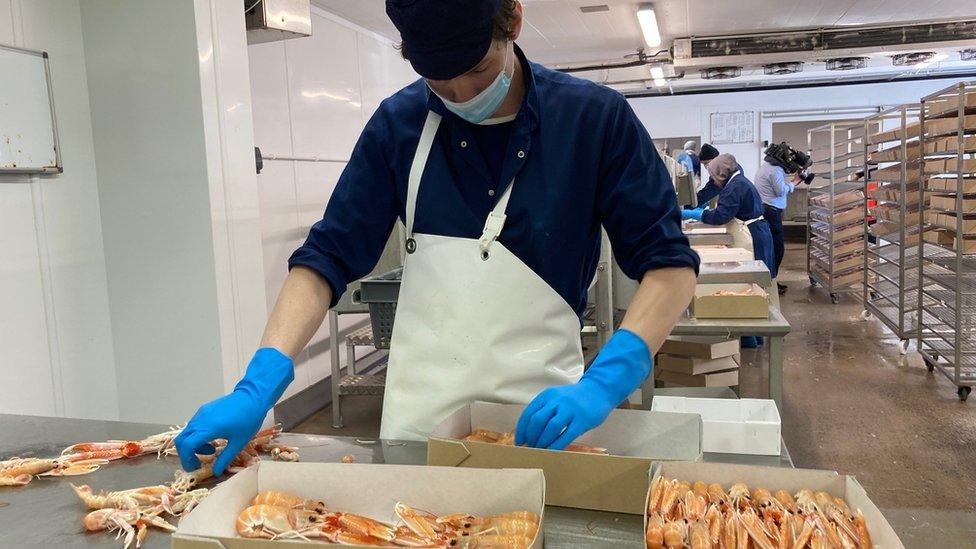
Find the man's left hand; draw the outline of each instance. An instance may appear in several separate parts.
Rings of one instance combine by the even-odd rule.
[[[614,334],[581,379],[576,384],[547,388],[535,397],[524,410],[516,425],[515,444],[542,448],[562,450],[582,434],[602,424],[614,408],[628,397],[651,373],[653,362],[649,348],[638,335],[622,328]]]

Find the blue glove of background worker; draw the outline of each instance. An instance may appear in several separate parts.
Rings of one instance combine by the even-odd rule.
[[[248,367],[245,375],[230,394],[201,406],[175,441],[183,469],[189,471],[199,469],[201,465],[195,454],[205,454],[214,452],[208,443],[219,438],[227,439],[227,445],[214,463],[213,470],[215,476],[221,475],[233,459],[239,454],[260,428],[265,417],[294,378],[293,360],[274,348],[262,348],[257,350]]]
[[[650,375],[653,365],[652,355],[646,343],[634,333],[624,328],[616,331],[578,382],[573,384],[548,388],[535,397],[524,410],[516,425],[515,444],[559,450],[563,449],[582,434],[602,424],[614,408],[625,400]]]
[[[690,220],[701,221],[702,217],[705,207],[701,207],[696,209],[683,209],[681,212],[681,218],[684,222],[684,220]]]

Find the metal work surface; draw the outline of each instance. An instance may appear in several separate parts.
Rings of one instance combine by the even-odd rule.
[[[768,319],[694,319],[687,310],[674,326],[671,335],[680,336],[704,336],[717,335],[731,338],[750,335],[767,337],[766,348],[769,354],[768,398],[775,401],[779,409],[783,410],[783,337],[790,332],[790,325],[777,307],[771,303]],[[645,384],[644,391],[653,391],[652,384]]]
[[[86,533],[80,521],[87,511],[69,487],[69,483],[89,484],[96,490],[118,490],[163,483],[171,480],[179,464],[175,457],[158,460],[153,455],[115,462],[90,475],[71,478],[37,478],[25,487],[0,489],[0,537],[21,547],[121,547],[114,537],[105,533]],[[57,456],[64,447],[79,441],[101,441],[113,439],[137,439],[166,430],[164,426],[114,422],[6,415],[0,415],[0,457]],[[642,517],[638,516],[554,507],[547,507],[545,523],[546,547],[642,547]],[[352,455],[357,463],[389,463],[419,465],[426,463],[426,442],[401,443],[285,433],[280,438],[282,443],[299,447],[304,462],[338,462],[346,455]],[[784,454],[778,457],[706,454],[704,460],[790,467],[791,462],[784,445]],[[169,546],[169,535],[152,530],[143,547],[158,548]]]

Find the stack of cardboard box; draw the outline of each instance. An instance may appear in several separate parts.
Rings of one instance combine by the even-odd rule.
[[[665,341],[656,357],[654,370],[656,380],[672,386],[695,387],[730,387],[739,385],[738,370],[740,363],[739,340],[712,336],[672,336]]]

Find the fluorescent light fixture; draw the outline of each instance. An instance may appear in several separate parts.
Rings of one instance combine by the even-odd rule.
[[[641,4],[637,11],[637,16],[644,38],[646,45],[650,48],[655,48],[660,47],[662,42],[655,11],[652,4]]]
[[[664,87],[667,83],[665,76],[664,71],[662,67],[658,65],[650,66],[650,74],[654,84],[657,87]]]
[[[925,68],[931,65],[948,59],[949,55],[945,53],[941,53],[935,55],[929,59],[923,62],[917,63],[914,68]]]

